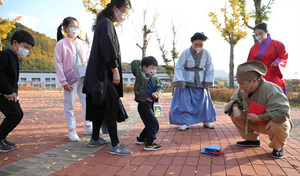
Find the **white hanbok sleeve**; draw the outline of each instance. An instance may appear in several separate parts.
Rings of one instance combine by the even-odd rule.
[[[184,78],[183,74],[185,70],[185,67],[187,59],[187,51],[189,50],[184,50],[180,56],[175,67],[175,71],[173,79],[173,86],[175,87],[179,87],[181,85],[186,85],[186,80]]]
[[[204,86],[211,86],[213,85],[214,77],[214,68],[211,57],[210,53],[208,53],[207,64],[206,62],[205,69],[205,75]]]

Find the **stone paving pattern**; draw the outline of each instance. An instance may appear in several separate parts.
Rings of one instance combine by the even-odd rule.
[[[143,128],[142,124],[136,109],[137,103],[133,101],[134,94],[126,94],[122,101],[130,117],[126,122],[118,123],[120,142],[134,153],[129,156],[116,156],[108,153],[109,146],[91,148],[86,145],[91,136],[82,136],[83,128],[82,118],[78,99],[75,105],[75,113],[77,124],[77,132],[81,139],[79,142],[70,142],[67,137],[67,129],[64,117],[63,102],[63,92],[20,92],[20,102],[25,115],[21,123],[9,136],[8,140],[16,142],[16,147],[12,152],[0,153],[0,176],[18,175],[22,176],[47,175],[57,176],[66,175],[74,176],[103,175],[121,175],[125,176],[136,175],[180,175],[184,176],[203,175],[300,175],[300,165],[299,161],[300,155],[300,137],[299,133],[300,115],[300,110],[295,108],[290,111],[295,126],[285,148],[285,159],[274,159],[271,155],[272,149],[268,148],[269,138],[265,135],[261,135],[261,147],[239,147],[235,145],[236,141],[242,140],[228,116],[223,113],[224,104],[215,104],[217,115],[217,120],[214,124],[216,129],[205,129],[202,124],[197,124],[185,131],[178,131],[178,126],[168,124],[168,113],[172,97],[163,97],[160,101],[163,108],[164,116],[158,118],[160,125],[160,129],[157,135],[156,143],[162,145],[162,149],[157,151],[144,151],[142,145],[136,145],[135,140]],[[224,153],[216,156],[201,154],[200,152],[206,145],[213,145],[220,146],[224,149]],[[110,139],[105,134],[104,139]]]

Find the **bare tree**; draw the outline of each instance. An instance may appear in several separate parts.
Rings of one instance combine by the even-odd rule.
[[[263,22],[269,20],[268,14],[271,13],[270,8],[271,10],[271,5],[274,4],[274,0],[268,0],[268,4],[267,2],[266,6],[263,2],[262,4],[262,0],[253,0],[255,10],[251,12],[247,12],[246,9],[246,4],[247,0],[238,0],[240,3],[240,13],[243,17],[243,20],[246,26],[252,30],[254,30],[254,27],[258,24]],[[249,17],[253,19],[254,19],[254,26],[251,26],[249,23]],[[253,35],[254,43],[255,43],[259,42],[256,40],[255,35]]]
[[[90,42],[88,36],[88,34],[86,33],[84,41],[85,41],[88,46],[90,46]]]
[[[155,26],[156,21],[158,16],[158,13],[157,13],[154,15],[152,23],[148,29],[146,22],[147,24],[147,10],[144,10],[143,17],[143,24],[142,28],[143,38],[143,45],[141,46],[137,43],[136,45],[140,48],[142,49],[142,57],[143,59],[146,55],[146,52],[148,45],[150,38],[151,40],[151,35],[149,36],[147,36],[151,33],[153,33],[153,29]]]

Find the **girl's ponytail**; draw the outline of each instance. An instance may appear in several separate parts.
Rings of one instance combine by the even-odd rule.
[[[57,42],[63,38],[64,38],[62,31],[62,28],[63,24],[60,24],[57,31]]]

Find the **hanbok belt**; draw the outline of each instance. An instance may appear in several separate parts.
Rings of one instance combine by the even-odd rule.
[[[193,71],[195,75],[194,80],[195,82],[197,87],[200,87],[201,86],[200,79],[200,75],[198,73],[199,71],[204,70],[205,70],[205,68],[201,68],[195,67],[189,68],[185,67],[185,70],[188,71]]]
[[[199,68],[193,67],[191,68],[185,67],[185,70],[188,71],[198,71],[205,70],[205,68]]]

